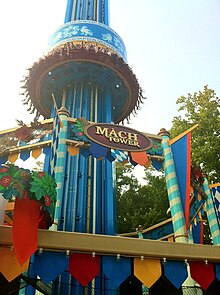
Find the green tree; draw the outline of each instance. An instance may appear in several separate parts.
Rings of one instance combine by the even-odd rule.
[[[203,90],[193,94],[188,93],[188,96],[182,96],[176,101],[179,106],[179,112],[183,112],[181,116],[174,117],[171,132],[172,138],[196,124],[199,124],[198,128],[194,129],[192,135],[192,161],[193,165],[198,166],[208,175],[209,181],[219,182],[220,178],[220,100],[216,95],[215,91],[205,86]],[[204,243],[211,243],[208,223],[204,222]]]
[[[163,176],[155,176],[150,172],[146,172],[146,180],[147,184],[142,186],[138,182],[138,181],[134,176],[132,172],[132,167],[128,165],[123,166],[121,165],[117,165],[116,173],[117,177],[117,190],[118,228],[118,232],[122,233],[135,231],[138,225],[141,224],[145,228],[164,220],[168,217],[166,213],[168,207],[168,203],[167,194],[165,186],[165,181]]]
[[[220,99],[216,95],[215,91],[205,86],[203,90],[193,94],[188,93],[188,95],[179,97],[176,103],[180,106],[178,110],[182,114],[174,118],[172,122],[171,136],[174,137],[184,131],[196,124],[199,124],[198,128],[194,129],[192,135],[192,160],[195,166],[200,166],[209,176],[210,180],[216,181],[220,181]]]
[[[136,203],[136,199],[138,195],[138,191],[140,187],[137,180],[134,176],[132,172],[132,167],[129,165],[125,165],[117,164],[116,169],[116,192],[117,202],[118,224],[118,233],[128,232],[133,231],[138,224],[133,225],[132,221],[134,213],[134,207]]]
[[[198,123],[199,127],[193,130],[192,143],[192,160],[194,165],[200,166],[204,172],[208,173],[210,180],[216,181],[220,181],[220,101],[214,90],[208,88],[208,86],[204,86],[203,91],[185,96],[181,96],[177,101],[181,115],[174,117],[172,122],[171,135],[172,138],[180,134],[184,131]],[[117,165],[117,189],[118,211],[118,233],[135,231],[136,227],[140,224],[145,228],[157,223],[167,218],[168,200],[165,185],[165,180],[163,176],[155,176],[150,170],[146,174],[146,185],[141,186],[133,175],[131,166],[127,166]],[[210,235],[207,231],[205,238]],[[204,230],[208,230],[207,225]]]

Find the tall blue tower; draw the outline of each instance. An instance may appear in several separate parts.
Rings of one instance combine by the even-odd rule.
[[[64,24],[55,30],[49,40],[48,53],[33,64],[24,82],[25,96],[24,103],[29,104],[32,113],[36,111],[36,116],[42,115],[46,119],[54,116],[52,95],[60,111],[60,115],[64,124],[60,132],[57,163],[55,171],[58,199],[55,215],[55,228],[62,231],[72,231],[97,234],[113,235],[117,234],[114,186],[114,168],[112,162],[106,158],[99,160],[94,157],[89,157],[89,151],[85,148],[80,148],[80,153],[72,157],[67,150],[66,138],[69,131],[69,123],[72,118],[84,118],[88,121],[102,123],[122,123],[130,118],[131,113],[136,111],[142,101],[142,93],[136,78],[128,64],[125,45],[119,35],[109,27],[109,0],[68,0],[65,17]],[[45,170],[50,170],[51,156],[46,156],[45,165]]]

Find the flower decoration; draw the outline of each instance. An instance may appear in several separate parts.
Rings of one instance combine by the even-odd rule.
[[[152,142],[153,140],[153,146],[151,147],[152,148],[147,150],[147,154],[154,155],[162,156],[163,152],[162,147],[160,141],[154,140],[153,138]]]
[[[23,169],[19,169],[19,168],[13,165],[9,165],[11,166],[0,168],[0,193],[2,193],[4,198],[6,199],[10,199],[14,196],[16,196],[21,199],[24,194],[26,181],[28,181],[28,179],[30,179],[29,173]]]
[[[85,123],[80,121],[80,119],[79,119],[75,122],[77,123],[72,124],[70,130],[70,138],[77,141],[82,141],[86,143],[89,143],[90,141],[86,135],[85,136],[83,127]]]
[[[27,125],[21,120],[17,120],[18,126],[19,127],[15,130],[9,131],[9,132],[5,134],[0,136],[0,156],[6,153],[11,150],[9,149],[16,148],[18,145],[19,141],[21,141],[26,144],[30,144],[31,143],[40,141],[44,136],[46,136],[52,132],[51,129],[48,124],[42,125],[44,124],[42,124],[36,120],[35,120],[29,124],[31,125]]]
[[[5,188],[9,186],[12,181],[12,178],[9,176],[3,176],[0,181],[0,184]]]
[[[23,125],[23,126],[17,129],[16,128],[15,135],[19,140],[25,141],[29,138],[31,133],[30,129],[27,125]]]
[[[0,169],[0,173],[4,173],[8,171],[8,168],[7,167],[3,167],[1,168]]]
[[[32,175],[32,179],[30,183],[30,192],[34,195],[36,199],[42,203],[43,208],[49,212],[52,216],[54,211],[56,202],[56,184],[54,180],[51,176],[44,172],[33,172]]]
[[[49,130],[45,130],[43,125],[38,121],[35,119],[33,122],[32,121],[28,127],[22,120],[17,120],[17,122],[20,127],[19,128],[15,130],[14,135],[15,138],[19,140],[23,141],[27,143],[33,140],[38,140],[44,136],[52,132]]]
[[[42,205],[43,209],[49,213],[52,220],[53,216],[56,202],[56,184],[54,178],[45,172],[32,172],[28,170],[18,167],[11,164],[6,167],[0,168],[0,191],[5,199],[9,200],[15,197],[20,198],[18,199],[27,198],[38,201]]]

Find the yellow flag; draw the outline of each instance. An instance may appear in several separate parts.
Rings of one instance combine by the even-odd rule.
[[[70,144],[67,149],[69,153],[71,156],[75,156],[75,155],[79,154],[79,147],[70,146]]]
[[[162,273],[161,268],[161,263],[159,259],[146,259],[142,260],[139,258],[134,258],[134,274],[143,284],[149,288],[159,279]]]
[[[14,154],[9,154],[8,159],[9,162],[12,163],[13,163],[18,159],[19,153],[12,153]]]
[[[32,153],[32,157],[36,159],[40,156],[42,152],[42,148],[37,148],[33,150]]]

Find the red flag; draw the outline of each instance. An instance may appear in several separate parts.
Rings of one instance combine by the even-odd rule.
[[[199,221],[200,223],[200,244],[203,244],[203,239],[204,231],[204,227],[203,220]]]
[[[37,249],[38,231],[37,233],[40,210],[40,203],[34,200],[30,200],[29,198],[21,198],[23,199],[16,198],[13,220],[12,235],[14,250],[18,261],[22,266],[28,259]]]
[[[197,262],[193,261],[195,262],[190,262],[190,267],[191,277],[205,290],[206,290],[215,278],[214,269],[213,264],[211,263],[206,264],[203,262]]]
[[[70,255],[69,262],[69,271],[72,276],[83,286],[85,286],[93,279],[97,276],[100,270],[100,261],[99,256],[92,257],[92,255],[86,254],[75,254],[75,253]]]

